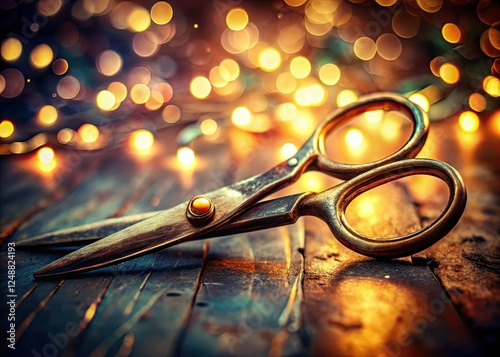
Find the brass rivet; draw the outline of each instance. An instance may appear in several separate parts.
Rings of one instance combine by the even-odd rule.
[[[204,196],[197,196],[192,198],[188,205],[186,214],[189,220],[193,223],[200,223],[208,221],[213,215],[215,211],[215,207],[212,201],[208,197]]]

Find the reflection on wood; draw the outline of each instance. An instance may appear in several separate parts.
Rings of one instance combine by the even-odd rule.
[[[220,239],[182,244],[144,257],[68,280],[33,282],[32,273],[65,252],[16,251],[17,351],[18,355],[126,355],[137,356],[194,355],[347,355],[414,356],[426,354],[472,354],[498,344],[498,290],[499,174],[496,155],[500,151],[498,137],[478,136],[482,141],[467,149],[462,149],[447,122],[435,125],[425,151],[455,166],[463,175],[469,191],[468,207],[459,225],[436,245],[410,258],[388,261],[376,261],[353,253],[338,243],[324,223],[312,217],[300,220],[295,225]],[[182,176],[171,164],[176,152],[171,145],[164,145],[165,156],[136,161],[121,152],[105,153],[83,159],[77,170],[67,171],[60,179],[40,178],[22,171],[23,158],[2,160],[2,234],[10,243],[45,232],[110,217],[167,208],[204,192],[255,174],[276,164],[281,143],[270,138],[252,140],[261,144],[249,151],[228,150],[228,142],[242,136],[222,137],[219,142],[196,141],[200,166]],[[416,229],[437,215],[448,197],[444,187],[418,180],[391,183],[353,203],[349,208],[348,220],[356,229],[368,235],[391,236]],[[323,190],[339,181],[317,173],[307,173],[303,179],[279,194],[285,195],[310,190]],[[169,143],[175,133],[166,133],[156,142]],[[8,347],[4,344],[1,351],[5,355]],[[4,255],[0,264],[7,264]]]

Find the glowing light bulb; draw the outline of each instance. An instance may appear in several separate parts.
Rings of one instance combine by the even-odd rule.
[[[53,149],[52,149],[48,147],[44,147],[40,149],[39,149],[37,153],[37,158],[40,164],[49,165],[54,160],[55,156]]]
[[[319,71],[319,77],[322,82],[326,85],[333,85],[337,84],[340,79],[341,71],[335,64],[329,63],[322,66]]]
[[[311,70],[311,64],[308,59],[302,56],[298,56],[293,59],[290,63],[290,71],[295,78],[301,79],[305,78],[310,74]]]
[[[53,52],[50,46],[45,44],[41,44],[33,49],[30,55],[30,61],[31,65],[35,68],[40,69],[47,67],[51,63],[53,59]]]
[[[423,95],[419,93],[415,93],[411,95],[410,95],[408,99],[412,102],[418,105],[427,113],[430,107],[430,105],[428,99]]]
[[[166,24],[171,21],[171,20],[173,16],[173,10],[170,4],[166,2],[160,1],[153,5],[151,9],[151,18],[153,22],[159,25],[163,25]]]
[[[361,145],[363,141],[363,134],[357,129],[350,129],[346,134],[345,139],[347,144],[352,147],[356,147]]]
[[[22,52],[22,46],[21,42],[17,39],[13,37],[8,38],[2,42],[1,47],[1,54],[2,58],[6,61],[16,61],[20,56]]]
[[[132,88],[130,92],[130,97],[135,104],[143,104],[147,102],[151,94],[149,89],[146,85],[142,84],[137,84],[132,87]]]
[[[218,127],[217,122],[213,119],[206,119],[202,121],[200,125],[200,129],[204,135],[210,136],[216,133]]]
[[[364,113],[364,116],[367,121],[371,123],[379,123],[383,117],[384,113],[384,111],[382,110],[371,110],[373,111],[368,111]]]
[[[479,117],[473,112],[469,111],[465,111],[460,115],[459,120],[459,125],[462,131],[466,132],[467,133],[472,133],[476,131],[479,127],[480,122],[479,121]]]
[[[0,138],[7,138],[11,136],[14,132],[14,125],[11,121],[7,120],[2,120],[0,124]]]
[[[233,110],[231,117],[232,121],[235,126],[244,126],[249,124],[251,119],[252,115],[249,109],[245,107],[238,107]]]
[[[294,155],[295,155],[297,151],[297,147],[294,144],[290,143],[285,143],[281,148],[281,154],[282,156],[285,160],[290,158]]]
[[[113,93],[107,90],[103,90],[98,93],[96,100],[97,106],[101,109],[105,111],[108,111],[113,109],[116,103],[116,99]]]
[[[95,125],[87,123],[88,124],[83,124],[78,130],[78,134],[82,142],[89,144],[93,143],[97,141],[99,137],[99,130]]]
[[[226,23],[228,27],[229,28],[234,31],[238,31],[242,30],[247,26],[249,19],[247,12],[243,9],[239,8],[232,8],[228,13],[226,17]]]
[[[132,135],[132,141],[133,145],[136,149],[143,150],[145,151],[150,149],[153,145],[154,141],[154,137],[152,133],[150,131],[143,129],[135,131]]]
[[[454,65],[450,63],[446,63],[441,66],[439,70],[439,74],[443,81],[448,84],[453,84],[457,83],[460,78],[460,73],[457,67]]]
[[[180,165],[186,168],[189,168],[194,166],[196,158],[194,153],[193,150],[187,147],[182,147],[177,150],[177,160],[179,161]]]
[[[342,90],[337,96],[336,102],[338,107],[343,107],[349,104],[356,102],[358,98],[357,94],[354,91],[346,89],[347,90]]]
[[[198,99],[205,99],[210,94],[212,87],[212,86],[208,78],[202,76],[198,76],[193,79],[190,84],[190,91],[193,96]]]
[[[264,71],[271,72],[275,70],[280,66],[281,62],[281,57],[280,53],[276,50],[272,48],[269,48],[264,50],[259,54],[258,61],[260,68],[264,70]]]

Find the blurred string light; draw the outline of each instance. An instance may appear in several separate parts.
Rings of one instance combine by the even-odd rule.
[[[51,163],[54,160],[55,156],[53,149],[52,149],[48,147],[43,147],[37,151],[37,158],[40,163],[43,164],[47,165]]]
[[[282,158],[286,160],[290,158],[296,154],[297,152],[297,148],[294,144],[290,143],[285,143],[281,148],[280,153],[281,151]]]
[[[14,132],[14,124],[9,120],[2,120],[0,123],[0,138],[9,138]]]
[[[54,106],[50,105],[45,105],[39,109],[37,114],[37,118],[40,124],[44,125],[49,126],[55,123],[58,117],[58,112],[56,108]]]
[[[351,147],[356,147],[360,146],[363,142],[363,135],[361,131],[357,129],[349,129],[346,134],[345,136],[345,140],[347,144]]]
[[[94,125],[88,123],[83,125],[79,128],[77,132],[80,139],[83,143],[91,144],[96,142],[98,140],[100,133],[99,129]]]
[[[151,9],[151,18],[154,23],[160,25],[164,25],[168,23],[172,20],[173,15],[173,11],[172,7],[169,3],[161,1],[154,4]]]
[[[134,131],[131,136],[133,145],[135,148],[141,151],[146,151],[150,149],[153,145],[154,141],[154,137],[152,133],[151,132],[147,130],[142,129],[140,130]]]
[[[193,78],[190,84],[190,91],[193,96],[198,99],[203,99],[207,98],[210,93],[212,89],[212,86],[210,82],[206,77],[202,76],[198,76],[194,78]]]
[[[423,95],[419,93],[413,93],[415,94],[411,94],[408,99],[414,103],[420,106],[424,111],[428,112],[430,108],[430,104],[427,98]]]
[[[42,35],[45,24],[32,24],[29,30],[38,35],[26,43],[14,36],[1,41],[1,59],[7,67],[0,72],[0,95],[3,101],[29,102],[28,97],[37,98],[33,120],[44,131],[57,131],[57,143],[70,145],[85,144],[85,149],[98,148],[108,134],[105,128],[82,122],[77,132],[67,128],[74,125],[66,108],[90,108],[125,129],[116,132],[134,139],[136,131],[127,127],[127,119],[134,120],[135,114],[144,115],[146,123],[157,130],[182,122],[193,121],[204,135],[214,135],[222,126],[218,118],[230,116],[230,124],[248,132],[259,133],[278,127],[295,135],[302,135],[313,128],[324,105],[343,107],[357,100],[358,94],[382,90],[404,91],[411,93],[409,99],[431,113],[431,106],[455,90],[467,98],[453,110],[472,114],[497,109],[500,92],[499,70],[500,42],[496,4],[482,0],[466,19],[448,15],[445,22],[440,14],[458,14],[462,5],[438,0],[419,0],[389,12],[387,8],[397,4],[397,0],[379,0],[371,4],[364,1],[288,0],[274,17],[260,16],[261,7],[250,2],[238,4],[201,21],[190,17],[190,8],[180,4],[174,7],[166,0],[149,3],[88,0],[67,3],[59,0],[42,0],[31,4],[18,4],[20,10],[22,6],[34,6],[38,12],[50,18],[67,10],[72,16],[59,24],[48,23],[57,30],[53,39]],[[368,124],[384,126],[389,134],[397,131],[381,110],[364,114]],[[431,59],[421,55],[421,37],[436,40],[436,52]],[[94,41],[90,23],[96,24],[104,35],[102,42]],[[471,45],[479,46],[486,60],[471,57]],[[40,147],[17,143],[14,151],[20,153]],[[24,129],[9,112],[7,121],[22,134]],[[388,21],[374,21],[373,12],[381,10]],[[435,75],[424,88],[420,87],[426,73]],[[207,27],[214,34],[210,39],[200,35]],[[107,19],[113,30],[108,30],[97,17]],[[39,81],[47,73],[47,84]],[[39,88],[51,92],[33,93]],[[11,140],[12,133],[2,138]],[[1,126],[3,135],[9,131]],[[437,29],[442,36],[434,36]],[[470,43],[476,37],[479,43]]]
[[[196,158],[194,152],[191,148],[187,147],[182,147],[177,150],[177,159],[182,168],[192,168],[194,167],[196,162]]]
[[[13,37],[10,37],[1,42],[1,55],[4,60],[9,62],[13,62],[17,60],[21,55],[23,48],[21,42],[17,39]]]
[[[214,134],[217,132],[218,126],[217,121],[213,120],[215,119],[208,118],[208,119],[203,120],[200,125],[200,129],[203,134],[209,136]]]
[[[467,133],[472,133],[476,132],[479,127],[480,122],[479,121],[479,117],[474,112],[468,111],[464,111],[466,112],[461,113],[459,117],[459,125],[462,130],[463,131]]]

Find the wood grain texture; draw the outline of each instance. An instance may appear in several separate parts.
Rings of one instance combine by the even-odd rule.
[[[310,216],[290,226],[225,238],[183,244],[112,267],[63,281],[33,281],[32,272],[60,256],[62,252],[16,251],[18,355],[110,356],[239,355],[246,356],[355,355],[359,356],[476,355],[497,347],[498,341],[498,227],[499,199],[498,138],[480,130],[475,148],[465,150],[457,144],[458,138],[445,121],[433,131],[422,155],[440,158],[454,165],[463,175],[469,190],[468,207],[460,224],[436,245],[412,257],[390,261],[376,261],[353,253],[338,243],[324,223]],[[176,167],[175,149],[171,144],[176,131],[166,132],[157,141],[159,151],[153,159],[136,159],[124,150],[99,154],[83,161],[77,170],[64,171],[61,181],[46,181],[21,167],[27,162],[1,158],[2,175],[2,228],[9,242],[52,230],[110,217],[168,208],[194,196],[256,174],[277,164],[281,142],[273,136],[255,136],[228,129],[215,141],[197,140],[198,166],[194,171],[181,173]],[[392,236],[418,229],[438,214],[447,196],[443,187],[419,178],[415,181],[394,182],[361,197],[348,208],[348,221],[359,231],[368,235]],[[276,196],[311,190],[323,190],[339,182],[319,173],[306,173],[302,179]],[[9,352],[3,343],[2,356]],[[7,286],[2,275],[2,292]]]

